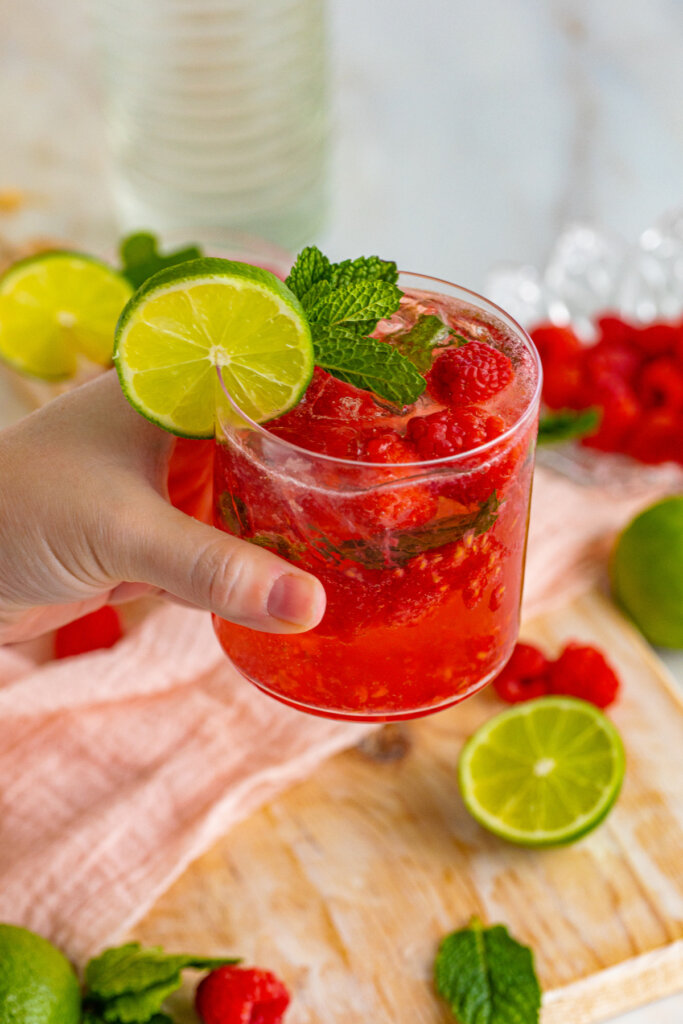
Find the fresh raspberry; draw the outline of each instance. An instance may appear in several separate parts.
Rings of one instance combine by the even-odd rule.
[[[113,607],[106,605],[101,608],[57,629],[55,636],[55,659],[61,659],[100,649],[112,648],[124,634],[118,613]]]
[[[542,324],[533,329],[530,334],[538,350],[543,366],[543,399],[550,409],[579,408],[586,405],[581,396],[583,347],[574,332],[568,328]]]
[[[646,464],[657,464],[670,461],[683,464],[683,447],[680,440],[683,435],[683,413],[664,408],[646,410],[641,416],[624,449],[632,457]]]
[[[337,422],[366,423],[387,415],[385,411],[375,400],[371,393],[344,382],[326,373],[326,379],[311,404],[312,415],[316,418],[329,418]]]
[[[649,356],[666,355],[673,355],[680,344],[681,329],[678,325],[657,322],[638,328],[634,328],[631,337],[632,343]]]
[[[642,361],[641,353],[628,344],[610,341],[599,341],[596,345],[584,350],[583,386],[585,391],[594,396],[598,405],[602,389],[608,389],[617,380],[632,386],[636,381]],[[588,403],[588,396],[584,394],[584,405]]]
[[[419,461],[419,456],[414,446],[395,431],[388,430],[366,441],[362,457],[363,461],[396,464],[414,462]]]
[[[564,649],[558,659],[550,665],[548,672],[549,689],[552,694],[571,696],[589,701],[602,708],[607,707],[616,699],[619,688],[619,679],[601,651],[591,646],[570,642]]]
[[[416,448],[421,459],[426,460],[441,458],[467,451],[500,435],[504,429],[504,422],[499,416],[488,415],[475,407],[464,409],[444,410],[424,416],[415,416],[408,421],[407,438]]]
[[[254,968],[243,968],[235,966],[225,966],[210,972],[199,984],[195,998],[195,1008],[203,1024],[280,1024],[290,1001],[290,996],[284,984],[271,972]]]
[[[493,682],[493,687],[498,696],[506,702],[512,704],[548,695],[548,686],[545,677],[541,677],[534,679],[524,680],[511,676],[500,675]]]
[[[599,405],[601,412],[601,418],[597,431],[581,440],[584,445],[608,452],[624,451],[632,432],[638,427],[642,416],[642,407],[630,385],[617,379],[610,383],[608,390],[606,385],[601,388],[602,397],[598,398],[597,392],[588,403]]]
[[[670,410],[683,410],[683,367],[673,357],[663,356],[647,362],[639,376],[637,390],[640,398],[646,408],[655,407],[663,407]]]
[[[509,660],[493,682],[493,686],[497,694],[508,703],[515,703],[545,695],[549,692],[547,675],[549,663],[540,649],[531,644],[517,643]]]
[[[512,362],[505,354],[483,342],[472,341],[460,347],[447,349],[437,358],[426,378],[431,394],[446,405],[464,406],[487,401],[506,387],[513,378]]]
[[[597,318],[596,324],[599,334],[599,342],[621,346],[631,347],[631,340],[634,328],[630,323],[615,315],[608,314]]]

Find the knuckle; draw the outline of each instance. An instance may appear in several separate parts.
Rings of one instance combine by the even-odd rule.
[[[223,609],[233,606],[239,599],[240,592],[244,589],[245,580],[248,570],[246,560],[238,550],[231,550],[223,543],[216,542],[207,546],[199,553],[192,569],[190,582],[193,591],[201,601],[210,607]]]

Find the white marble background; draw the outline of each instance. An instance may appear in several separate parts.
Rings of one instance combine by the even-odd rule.
[[[487,270],[502,260],[543,265],[558,231],[572,219],[589,219],[632,240],[662,213],[683,203],[683,3],[679,0],[414,0],[329,0],[335,89],[335,143],[330,220],[321,241],[335,258],[375,251],[397,260],[402,267],[452,279],[475,289],[483,287]],[[85,0],[0,0],[0,189],[25,189],[27,203],[14,214],[0,214],[0,235],[52,234],[77,240],[84,247],[110,248],[117,235],[107,171],[100,98]],[[679,1024],[683,1019],[683,995],[619,1018],[620,1024]],[[16,414],[8,395],[0,393],[0,424]],[[669,659],[681,670],[683,659]]]

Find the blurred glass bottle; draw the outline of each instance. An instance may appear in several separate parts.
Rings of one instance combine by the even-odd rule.
[[[158,231],[206,226],[252,233],[293,249],[320,231],[326,204],[328,113],[327,50],[325,0],[92,0],[103,68],[117,202],[123,229],[148,228]]]

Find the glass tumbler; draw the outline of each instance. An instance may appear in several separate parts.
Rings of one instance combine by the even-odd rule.
[[[516,403],[500,436],[464,453],[424,462],[386,465],[340,459],[303,449],[244,417],[225,390],[220,394],[214,485],[214,522],[219,528],[269,549],[318,577],[326,588],[327,606],[323,621],[309,633],[273,636],[215,618],[218,639],[237,668],[263,691],[300,710],[330,717],[368,721],[391,721],[428,714],[463,700],[493,679],[509,656],[517,638],[540,390],[540,361],[527,335],[508,315],[486,300],[449,283],[403,274],[398,282],[404,291],[445,303],[452,322],[460,331],[493,337],[514,365]]]
[[[202,226],[243,231],[295,249],[319,231],[325,206],[328,117],[327,52],[324,0],[92,0],[105,91],[106,119],[112,156],[115,195],[123,230],[146,228],[155,231]]]

